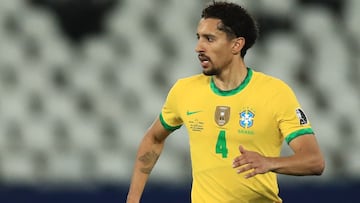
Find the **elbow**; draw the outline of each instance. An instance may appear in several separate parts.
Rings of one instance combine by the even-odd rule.
[[[316,162],[313,167],[312,174],[315,175],[319,176],[322,175],[325,169],[325,160],[322,158],[318,158],[320,159],[316,160]]]

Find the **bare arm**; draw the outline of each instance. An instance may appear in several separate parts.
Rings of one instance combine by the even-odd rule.
[[[252,177],[258,174],[263,174],[271,171],[282,174],[293,175],[321,175],[324,169],[325,163],[319,147],[316,140],[315,136],[311,134],[307,134],[299,137],[291,141],[289,145],[292,149],[294,153],[293,155],[286,157],[265,157],[256,152],[246,150],[241,146],[239,147],[240,155],[234,159],[233,167],[236,168],[238,173],[249,171],[244,177],[248,178]]]
[[[171,133],[165,129],[160,122],[161,121],[157,118],[149,129],[148,129],[139,146],[133,171],[133,174],[127,198],[127,203],[136,203],[140,202],[141,196],[150,173],[156,163],[158,158],[162,151],[166,137]]]

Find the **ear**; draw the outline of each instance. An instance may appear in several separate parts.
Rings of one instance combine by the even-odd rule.
[[[243,37],[239,37],[234,39],[233,40],[232,53],[235,55],[239,54],[244,46],[245,44],[245,38]]]

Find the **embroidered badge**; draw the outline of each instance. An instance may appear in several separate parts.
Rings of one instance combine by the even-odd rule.
[[[245,110],[240,113],[240,119],[239,123],[241,127],[245,128],[249,128],[253,126],[254,121],[254,117],[255,115],[252,111],[248,110]]]
[[[308,120],[304,112],[299,108],[297,109],[296,110],[296,114],[299,119],[300,123],[300,125],[304,125],[308,123]]]
[[[217,106],[215,112],[215,117],[214,115],[215,121],[219,126],[223,126],[229,121],[230,115],[230,107],[226,106]]]

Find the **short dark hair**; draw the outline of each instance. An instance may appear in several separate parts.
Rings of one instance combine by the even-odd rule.
[[[203,9],[201,16],[203,18],[211,18],[220,19],[222,23],[218,28],[220,30],[225,32],[230,39],[238,37],[244,37],[245,41],[245,45],[241,51],[241,57],[244,57],[248,49],[252,47],[258,37],[259,33],[258,25],[254,18],[248,13],[246,9],[239,5],[234,3],[224,2],[218,2],[214,1],[209,5]]]

